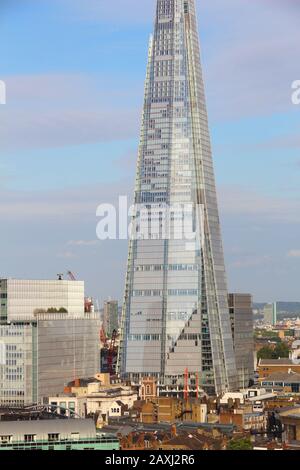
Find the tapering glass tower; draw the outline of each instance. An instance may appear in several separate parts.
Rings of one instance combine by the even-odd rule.
[[[157,5],[154,34],[150,42],[135,192],[135,209],[132,215],[133,236],[130,241],[122,321],[122,331],[118,365],[120,374],[137,382],[143,376],[156,376],[160,384],[169,389],[181,390],[189,383],[189,389],[198,385],[210,394],[236,389],[236,369],[228,304],[226,278],[206,107],[200,59],[200,53],[194,0],[157,0]],[[190,222],[195,238],[187,237],[183,227]],[[147,232],[141,229],[148,222]],[[142,206],[148,211],[146,216]]]

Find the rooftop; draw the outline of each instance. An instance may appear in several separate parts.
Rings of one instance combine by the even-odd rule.
[[[300,383],[300,374],[292,372],[276,372],[271,374],[266,378],[262,379],[262,382],[281,381],[281,382],[294,383]]]
[[[295,406],[297,407],[290,407],[290,408],[280,412],[279,415],[282,417],[284,417],[298,419],[300,420],[300,407],[298,406],[299,407]]]
[[[259,363],[260,366],[275,365],[295,365],[292,361],[292,360],[287,358],[283,358],[281,359],[261,359]]]
[[[21,441],[24,435],[37,435],[39,439],[43,436],[50,434],[78,434],[82,437],[96,437],[96,428],[93,420],[87,419],[70,419],[62,420],[57,419],[53,420],[15,421],[0,421],[0,435],[12,435],[14,438],[22,436]]]

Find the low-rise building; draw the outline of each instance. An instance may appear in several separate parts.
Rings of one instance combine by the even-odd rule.
[[[201,400],[192,398],[185,400],[172,397],[158,397],[149,401],[143,402],[140,411],[140,421],[144,423],[161,423],[159,422],[169,423],[183,421],[187,421],[199,423],[207,423],[207,413],[208,409],[207,404],[201,402]]]
[[[281,372],[287,373],[291,370],[293,372],[300,374],[300,364],[295,364],[291,359],[285,358],[283,359],[260,359],[257,370],[259,374],[259,378],[262,379],[266,378],[270,375],[274,373]]]
[[[60,419],[52,419],[50,420],[24,421],[18,421],[0,422],[0,451],[3,450],[119,450],[119,441],[117,437],[113,435],[103,434],[97,434],[94,422],[90,420]]]
[[[300,393],[300,374],[294,372],[293,373],[291,369],[287,372],[276,372],[271,374],[266,378],[260,380],[261,386],[268,390],[284,393],[291,394],[296,394]]]
[[[236,409],[222,409],[220,413],[219,420],[220,424],[227,425],[232,424],[236,426],[238,430],[249,431],[261,431],[266,429],[267,420],[264,412],[256,412],[252,411],[252,408],[248,406],[248,407]]]
[[[286,444],[300,448],[300,406],[295,407],[285,410],[281,411],[279,414],[280,420],[284,428],[283,440]]]
[[[66,393],[60,395],[52,396],[45,398],[45,402],[54,407],[58,407],[58,413],[66,415],[84,418],[88,416],[98,416],[98,428],[106,424],[109,418],[114,418],[123,416],[127,411],[131,409],[138,398],[137,391],[128,386],[123,384],[118,381],[115,383],[107,383],[107,379],[106,374],[99,374],[94,378],[86,380],[81,379],[72,384],[66,389]],[[96,379],[102,377],[103,381]]]

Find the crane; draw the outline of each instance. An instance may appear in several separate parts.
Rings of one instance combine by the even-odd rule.
[[[69,276],[70,280],[75,281],[76,281],[76,277],[75,276],[71,271],[67,271],[67,275]]]
[[[113,361],[115,349],[116,340],[117,336],[117,330],[114,330],[112,334],[108,355],[108,369],[110,374],[114,376]]]

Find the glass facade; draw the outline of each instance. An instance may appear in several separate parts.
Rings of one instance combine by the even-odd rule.
[[[24,280],[9,279],[5,280],[0,280],[1,318],[4,320],[14,321],[35,319],[36,315],[42,313],[50,313],[63,312],[76,317],[84,315],[84,282],[79,281],[49,280]]]
[[[99,339],[100,321],[97,315],[87,314],[85,318],[65,318],[58,314],[48,315],[34,322],[26,322],[6,324],[0,324],[0,405],[21,405],[41,402],[43,397],[62,393],[67,383],[77,378],[94,376],[99,370]]]
[[[215,184],[200,58],[200,54],[194,0],[158,0],[157,5],[154,34],[150,41],[144,104],[137,170],[135,197],[136,209],[131,222],[136,231],[130,241],[122,322],[122,336],[118,364],[121,374],[137,380],[142,376],[151,374],[158,377],[161,383],[168,385],[183,383],[187,366],[191,382],[197,376],[201,386],[211,393],[219,392],[236,388],[236,368],[228,304],[225,272]],[[184,206],[191,208],[184,219],[191,224],[196,236],[190,243],[179,230],[182,217],[180,209]],[[158,232],[140,230],[145,222],[159,228]],[[141,204],[146,210],[146,216],[142,217]]]
[[[238,377],[238,384],[240,388],[245,388],[249,386],[250,381],[253,381],[254,375],[254,328],[252,302],[252,298],[250,294],[229,294],[229,304],[234,344],[234,349],[236,358],[236,362]]]
[[[36,361],[33,355],[34,349],[34,333],[32,323],[25,323],[18,324],[0,324],[0,405],[14,405],[21,406],[25,403],[32,403],[36,388],[36,384],[33,380],[36,376]]]
[[[84,318],[59,318],[59,314],[53,319],[40,318],[37,324],[38,332],[38,399],[59,393],[62,393],[64,387],[69,382],[77,378],[92,377],[98,372],[100,367],[99,360],[99,342],[100,320],[98,316],[94,314],[86,314]]]

